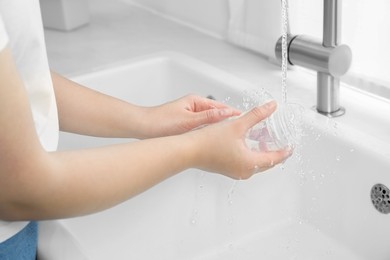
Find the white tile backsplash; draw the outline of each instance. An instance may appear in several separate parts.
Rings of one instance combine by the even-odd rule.
[[[226,39],[231,42],[240,46],[245,47],[263,54],[274,59],[274,46],[281,33],[280,1],[258,0],[215,0],[211,1],[205,0],[123,0],[127,2],[136,4],[171,17],[184,23],[207,32],[217,37]]]

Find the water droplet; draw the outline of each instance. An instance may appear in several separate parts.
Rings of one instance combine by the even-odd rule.
[[[337,162],[340,162],[341,160],[341,156],[337,156],[336,159]]]
[[[191,217],[190,221],[192,225],[196,225],[198,221],[198,211],[196,210],[194,210]]]
[[[224,103],[228,103],[231,99],[231,97],[229,97],[225,98],[222,102]]]

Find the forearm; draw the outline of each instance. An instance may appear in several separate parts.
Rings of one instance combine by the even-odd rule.
[[[169,177],[193,165],[195,156],[193,143],[185,135],[145,140],[127,144],[118,145],[96,149],[76,151],[47,153],[42,162],[46,162],[42,168],[38,162],[30,171],[37,171],[23,176],[24,182],[14,184],[19,195],[15,195],[16,200],[8,209],[7,218],[14,220],[31,219],[48,219],[69,217],[93,213],[113,206],[138,194]]]
[[[60,130],[64,131],[93,136],[112,137],[125,137],[144,138],[140,125],[145,117],[144,113],[146,109],[98,92],[80,85],[57,74],[52,72],[53,85],[55,90],[59,116]]]

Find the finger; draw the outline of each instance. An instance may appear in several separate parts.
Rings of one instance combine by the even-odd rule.
[[[194,105],[194,112],[199,112],[211,109],[223,109],[228,108],[232,109],[235,113],[235,115],[239,115],[241,112],[241,111],[225,104],[208,98],[205,98],[197,96],[193,99]]]
[[[241,120],[246,121],[247,130],[248,129],[252,127],[261,121],[265,119],[271,115],[276,109],[277,105],[276,101],[271,101],[261,106],[256,107],[251,110],[239,119],[241,122]]]
[[[257,173],[264,172],[285,161],[292,155],[293,150],[288,148],[282,150],[266,152],[254,152],[257,154],[253,156],[253,158],[252,165],[245,174],[241,174],[239,178],[246,179]]]
[[[223,108],[217,109],[217,108],[206,110],[201,112],[195,113],[195,121],[197,125],[201,125],[215,123],[223,120],[233,116],[237,116],[237,111],[233,109],[228,107],[229,108]]]
[[[265,167],[271,168],[276,165],[281,163],[288,159],[292,154],[293,152],[293,150],[289,148],[285,149],[276,151],[271,151],[263,153],[259,159],[262,163],[261,165]]]

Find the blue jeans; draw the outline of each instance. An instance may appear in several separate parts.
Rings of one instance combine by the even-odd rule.
[[[15,235],[4,242],[0,243],[0,260],[13,260],[15,259],[20,260],[35,260],[36,258],[37,247],[38,233],[38,225],[36,221],[32,221],[23,229]]]

